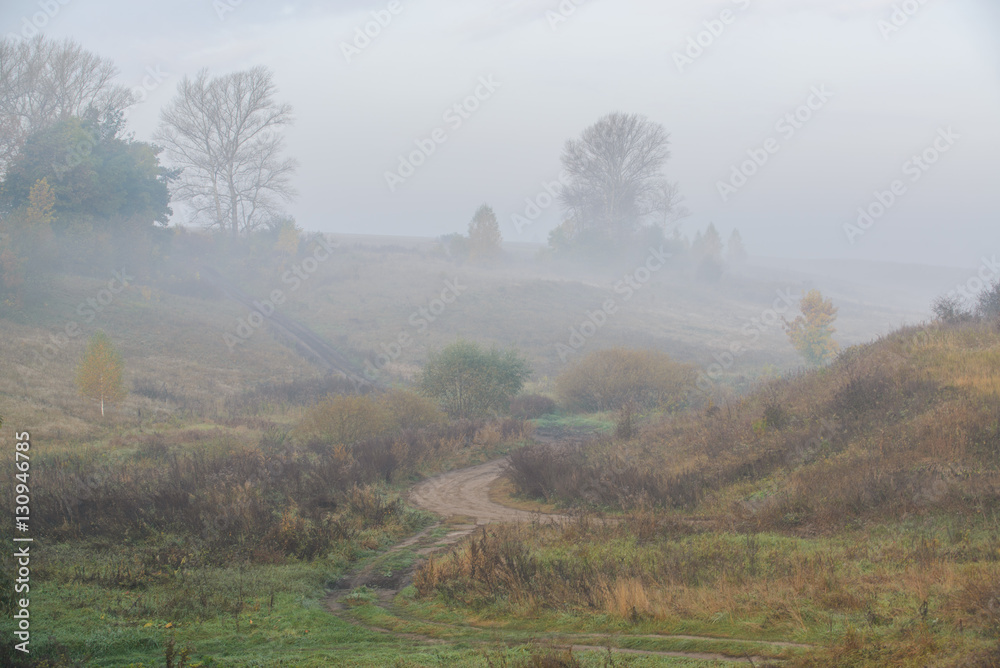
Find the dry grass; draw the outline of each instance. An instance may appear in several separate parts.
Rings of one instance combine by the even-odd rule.
[[[969,515],[1000,507],[1000,397],[995,391],[1000,351],[1000,332],[983,325],[930,329],[917,350],[907,349],[913,333],[905,330],[870,345],[847,350],[830,368],[768,383],[750,395],[720,407],[671,416],[631,440],[603,439],[581,450],[542,445],[512,455],[513,480],[521,493],[541,498],[617,508],[651,504],[732,517],[738,525],[757,530],[838,531],[848,519],[878,521],[941,510]]]
[[[617,524],[497,529],[422,573],[421,593],[492,614],[541,615],[569,610],[581,615],[600,614],[658,628],[724,625],[732,635],[812,639],[819,648],[789,662],[793,666],[993,666],[1000,653],[1000,397],[996,392],[1000,332],[987,325],[969,324],[903,330],[867,346],[848,350],[829,368],[768,383],[738,401],[676,415],[630,439],[602,438],[584,447],[534,446],[511,455],[512,480],[520,492],[564,504],[623,509],[629,515]]]
[[[259,331],[241,348],[231,354],[222,337],[235,328],[238,319],[247,315],[226,302],[210,302],[151,290],[148,301],[136,285],[123,292],[88,325],[77,313],[77,306],[97,293],[107,281],[76,277],[56,277],[48,302],[20,315],[0,319],[0,340],[4,340],[0,363],[0,394],[3,398],[5,419],[33,430],[40,439],[54,445],[95,440],[108,426],[137,424],[140,410],[144,421],[169,419],[180,414],[189,417],[215,416],[224,411],[224,397],[255,385],[263,377],[277,382],[318,377],[318,373],[294,353],[277,342],[267,331]],[[99,407],[79,397],[72,378],[89,335],[99,327],[108,333],[125,358],[126,389],[132,390],[135,380],[151,379],[185,401],[183,405],[133,393],[113,409],[108,420],[101,422]],[[84,333],[49,351],[51,359],[40,356],[69,322],[77,322]]]
[[[472,611],[479,620],[527,619],[568,614],[584,619],[600,614],[654,632],[668,633],[699,628],[713,635],[790,640],[817,644],[815,649],[792,665],[853,666],[897,666],[960,665],[1000,638],[998,592],[1000,553],[995,524],[972,523],[962,537],[948,539],[946,527],[861,532],[834,539],[815,540],[762,534],[736,534],[683,527],[653,513],[662,520],[654,532],[648,532],[649,517],[635,516],[614,524],[600,524],[585,517],[555,526],[496,526],[483,529],[449,555],[427,561],[413,580],[419,595]]]

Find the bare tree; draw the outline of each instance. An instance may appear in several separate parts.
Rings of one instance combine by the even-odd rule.
[[[669,156],[669,137],[662,126],[640,115],[616,112],[605,116],[583,131],[581,138],[567,141],[561,159],[570,183],[562,190],[561,198],[578,230],[596,232],[614,239],[621,239],[633,232],[652,217],[661,221],[668,220],[679,203],[676,187],[664,182],[662,169]]]
[[[665,232],[674,227],[683,219],[691,215],[689,210],[683,203],[685,198],[680,192],[679,186],[676,182],[672,182],[665,179],[662,179],[655,183],[652,192],[650,222],[663,228]]]
[[[161,113],[161,122],[155,138],[164,146],[167,157],[183,169],[174,197],[189,204],[197,218],[236,237],[282,218],[280,204],[295,197],[289,180],[297,167],[294,160],[280,157],[284,141],[280,130],[291,122],[291,106],[274,101],[275,87],[272,74],[266,67],[260,67],[212,78],[203,70],[194,79],[184,78],[174,99]]]
[[[29,135],[65,117],[92,115],[102,120],[118,118],[135,101],[132,93],[127,87],[114,83],[119,72],[112,61],[85,50],[80,44],[68,39],[60,41],[50,40],[40,35],[28,40],[0,39],[0,171],[4,171]]]

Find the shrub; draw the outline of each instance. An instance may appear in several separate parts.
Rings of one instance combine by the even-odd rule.
[[[346,445],[387,435],[397,431],[398,425],[392,413],[385,403],[369,396],[353,396],[337,395],[328,397],[310,409],[298,427],[298,434],[305,439],[319,439],[325,442]]]
[[[960,297],[956,296],[939,296],[932,304],[932,309],[937,319],[947,324],[956,324],[969,321],[973,319],[973,313],[965,307]]]
[[[765,405],[762,419],[765,426],[779,430],[785,428],[789,423],[790,417],[782,404],[775,401],[771,401]]]
[[[524,447],[511,453],[507,461],[507,474],[519,494],[550,501],[558,499],[595,506],[626,508],[644,504],[661,507],[690,508],[698,502],[707,484],[703,473],[687,472],[670,475],[635,460],[627,450],[620,447],[606,453],[587,455],[580,447],[546,443]],[[599,442],[594,447],[601,450]]]
[[[230,417],[241,415],[257,415],[271,408],[292,405],[306,406],[315,402],[317,398],[329,395],[358,393],[358,388],[348,379],[331,374],[321,378],[301,379],[288,382],[278,382],[260,383],[249,389],[229,395],[224,399],[224,408]]]
[[[618,412],[616,419],[615,434],[616,438],[624,440],[629,440],[638,434],[637,422],[637,407],[634,402],[627,402]]]
[[[457,260],[463,260],[467,259],[470,253],[470,248],[469,239],[462,234],[454,233],[440,237],[441,247],[446,255]]]
[[[447,421],[447,417],[444,413],[432,400],[407,390],[391,389],[380,398],[380,403],[390,414],[398,426],[402,429],[418,429],[443,424]]]
[[[992,321],[1000,319],[1000,281],[999,280],[979,294],[977,301],[977,314],[983,318]]]
[[[593,352],[575,363],[556,379],[556,388],[562,405],[568,409],[578,411],[621,410],[626,404],[633,403],[641,410],[677,406],[682,400],[685,389],[694,381],[695,367],[673,361],[667,354],[656,351],[616,348]]]
[[[188,534],[203,548],[206,561],[224,563],[238,555],[256,561],[272,561],[287,554],[310,559],[327,551],[338,540],[358,529],[382,526],[389,518],[401,522],[400,505],[390,499],[379,499],[380,493],[366,486],[380,478],[380,474],[336,448],[319,454],[302,449],[284,447],[265,454],[256,448],[229,443],[169,453],[164,459],[128,459],[113,463],[99,461],[87,452],[45,461],[48,487],[36,500],[33,516],[42,535],[55,540],[83,537],[139,538],[162,531]],[[434,445],[432,441],[414,445],[414,451]]]
[[[577,469],[583,465],[583,459],[578,450],[562,448],[558,450],[548,445],[530,445],[510,453],[507,460],[507,474],[519,492],[529,497],[549,500],[555,496],[564,471]]]
[[[421,375],[420,382],[421,391],[424,395],[437,399],[449,416],[461,418],[483,417],[508,410],[510,399],[520,391],[530,372],[527,361],[514,350],[502,351],[496,348],[485,350],[475,343],[461,340],[432,355]]]
[[[536,419],[555,412],[557,408],[556,402],[549,397],[535,394],[517,396],[510,402],[510,412],[512,417],[522,419]]]
[[[851,415],[856,416],[869,411],[882,410],[893,402],[898,393],[892,373],[882,366],[870,362],[864,365],[860,364],[854,365],[848,371],[846,382],[834,393],[832,408],[839,415]]]
[[[132,392],[137,395],[145,397],[155,401],[170,402],[180,405],[186,401],[183,396],[169,388],[165,382],[159,382],[151,378],[144,377],[133,380]]]

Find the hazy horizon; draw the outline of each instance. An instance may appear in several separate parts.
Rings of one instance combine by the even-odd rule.
[[[852,259],[972,267],[997,247],[993,156],[1000,147],[1000,50],[995,40],[1000,10],[986,0],[923,3],[896,31],[886,28],[901,3],[890,0],[846,1],[737,0],[712,4],[551,0],[514,0],[471,6],[440,0],[399,3],[393,15],[387,2],[342,2],[334,10],[315,2],[287,2],[274,6],[184,1],[170,6],[136,8],[125,2],[66,2],[44,23],[49,37],[70,37],[119,65],[121,83],[144,91],[145,100],[129,111],[129,124],[141,141],[151,138],[161,107],[171,100],[180,80],[205,68],[215,75],[264,63],[274,71],[281,101],[293,104],[296,121],[287,134],[287,153],[301,162],[294,184],[301,195],[289,210],[303,227],[327,232],[431,237],[464,230],[477,206],[486,201],[496,208],[506,242],[542,242],[561,216],[556,204],[520,231],[510,222],[559,175],[561,146],[603,115],[615,110],[644,114],[670,132],[672,156],[666,167],[692,214],[681,227],[689,235],[713,221],[723,234],[739,228],[751,254],[768,257]],[[437,128],[444,128],[449,139],[392,193],[384,177]],[[851,244],[845,231],[896,179],[907,188],[885,214]],[[769,138],[779,147],[746,183],[723,199],[718,187],[753,150],[759,155]],[[4,35],[21,33],[45,3],[17,0],[0,9]],[[916,180],[911,159],[950,131],[948,150]],[[387,24],[363,51],[343,53],[375,11]],[[489,93],[457,128],[446,120],[446,110],[478,90]],[[719,33],[691,63],[676,60],[691,40],[712,29]],[[779,120],[809,101],[814,108],[800,127]],[[180,206],[173,222],[184,222]]]

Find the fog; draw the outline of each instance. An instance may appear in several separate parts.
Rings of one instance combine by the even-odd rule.
[[[1000,187],[1000,6],[996,0],[379,0],[194,1],[5,0],[0,5],[0,451],[14,467],[0,482],[12,518],[0,531],[0,666],[72,666],[506,666],[1000,666]]]
[[[294,184],[300,195],[290,210],[303,228],[331,232],[433,237],[465,230],[471,211],[486,201],[497,211],[505,241],[542,243],[563,215],[556,204],[520,230],[511,221],[559,175],[561,147],[597,119],[613,110],[646,115],[670,133],[672,155],[665,171],[677,183],[691,213],[681,228],[689,234],[713,221],[724,235],[738,227],[751,255],[779,258],[823,258],[976,267],[984,253],[996,250],[998,202],[995,160],[1000,144],[1000,48],[996,39],[1000,12],[992,0],[897,2],[890,0],[745,0],[711,3],[640,0],[523,0],[468,3],[440,0],[401,1],[391,13],[388,2],[181,2],[141,7],[129,2],[64,2],[51,18],[39,14],[46,2],[6,1],[0,10],[4,34],[23,34],[32,20],[50,37],[70,36],[88,49],[117,62],[121,82],[138,90],[143,101],[127,114],[138,139],[148,140],[181,78],[207,68],[212,76],[264,64],[273,70],[280,100],[292,104],[296,123],[287,132],[287,153],[301,162]],[[385,178],[437,128],[447,129],[447,140],[392,192]],[[906,191],[859,237],[844,230],[897,179]],[[738,190],[724,198],[719,185],[771,138],[779,147]],[[951,131],[954,144],[914,180],[903,164],[932,146],[940,131]],[[458,126],[445,121],[445,112],[475,93],[482,77],[496,86]],[[357,33],[374,20],[373,11],[386,23],[367,44]],[[829,97],[806,113],[799,109],[821,88]],[[777,124],[798,109],[802,127]],[[183,207],[176,207],[174,222],[184,222]]]

